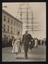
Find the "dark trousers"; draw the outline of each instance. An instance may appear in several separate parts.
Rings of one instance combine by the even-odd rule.
[[[25,58],[28,58],[27,54],[28,52],[28,46],[24,45],[26,46],[24,46]]]

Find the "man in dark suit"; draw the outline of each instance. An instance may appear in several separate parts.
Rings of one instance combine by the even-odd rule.
[[[22,41],[22,42],[24,46],[25,58],[27,58],[27,56],[29,45],[30,40],[31,42],[32,37],[28,32],[27,30],[23,36]]]

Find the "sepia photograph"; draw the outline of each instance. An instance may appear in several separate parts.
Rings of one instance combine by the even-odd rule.
[[[37,60],[37,62],[41,61],[39,62],[46,61],[46,2],[2,2],[2,62],[18,62],[16,61],[20,62],[18,61],[23,62],[27,62],[25,61],[30,62],[36,62]]]

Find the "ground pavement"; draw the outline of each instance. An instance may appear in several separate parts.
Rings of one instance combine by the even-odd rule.
[[[46,61],[46,46],[45,45],[41,46],[43,45],[39,46],[36,48],[35,47],[31,50],[28,51],[28,59],[25,59],[24,54],[24,52],[22,48],[22,52],[17,55],[16,54],[12,54],[11,50],[12,52],[12,47],[8,47],[2,48],[2,61],[5,62],[3,61],[7,62],[11,62],[22,61],[20,62],[25,61],[31,61],[29,62],[34,61],[34,62],[37,61]]]

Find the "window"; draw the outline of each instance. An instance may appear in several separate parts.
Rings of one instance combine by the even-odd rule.
[[[13,26],[14,24],[14,19],[13,21]]]
[[[6,35],[4,35],[4,38],[6,38]]]
[[[5,27],[4,30],[5,32]]]
[[[14,24],[15,26],[15,22],[14,20]]]
[[[12,26],[11,28],[11,34],[12,32]]]
[[[5,25],[4,23],[4,27],[5,29]]]
[[[8,27],[8,33],[9,31],[9,25]]]
[[[4,32],[5,30],[5,23],[4,25]]]
[[[8,22],[9,24],[9,20],[10,20],[8,17]]]
[[[6,21],[6,16],[4,16],[4,21]]]
[[[13,22],[13,20],[11,20],[11,25]]]
[[[2,31],[4,31],[4,25],[2,23]]]

